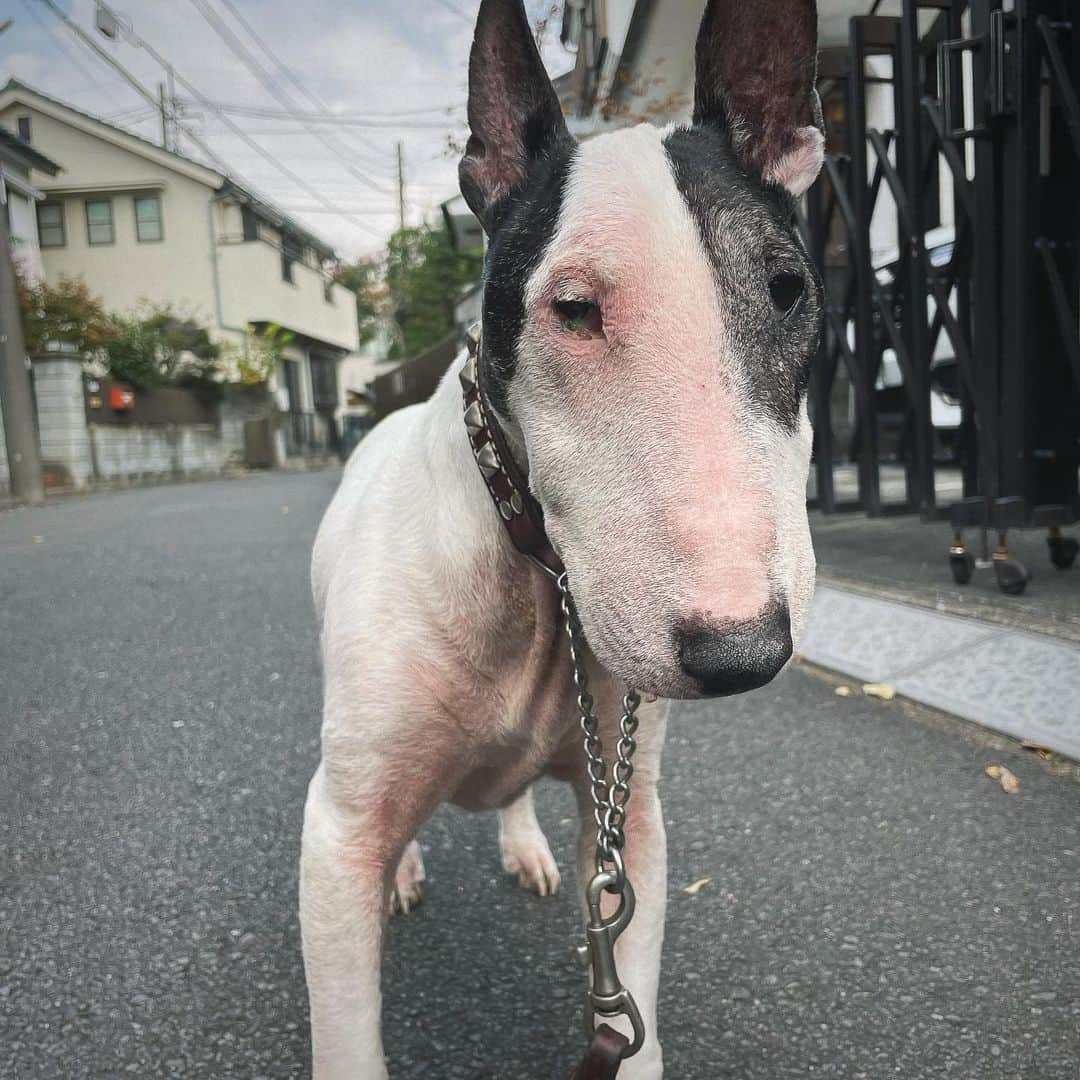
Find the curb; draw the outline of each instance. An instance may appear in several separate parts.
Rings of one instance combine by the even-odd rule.
[[[52,501],[72,497],[125,492],[143,489],[222,480],[231,480],[262,476],[323,471],[342,467],[342,462],[335,456],[314,458],[290,459],[283,465],[272,469],[238,467],[215,471],[193,472],[179,476],[164,475],[113,481],[98,481],[83,487],[66,486],[47,489],[44,502],[36,505],[45,507]],[[0,511],[29,506],[26,500],[4,494],[0,496]]]
[[[1033,742],[1080,761],[1080,644],[971,618],[941,614],[929,609],[823,585],[818,587],[799,652],[809,662],[863,682],[888,684],[904,697],[1020,739]]]

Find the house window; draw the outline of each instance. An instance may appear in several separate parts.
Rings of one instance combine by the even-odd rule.
[[[89,245],[96,245],[110,244],[114,242],[114,236],[112,206],[111,200],[89,200],[85,203]]]
[[[134,201],[137,238],[139,242],[154,242],[161,241],[163,235],[162,226],[161,203],[159,195],[135,197]]]
[[[334,282],[333,278],[328,277],[324,279],[323,292],[324,290],[324,300],[329,304],[334,304],[335,300],[333,290]]]
[[[19,116],[16,121],[18,138],[22,141],[28,144],[31,142],[31,120],[30,116]]]
[[[63,203],[40,203],[37,207],[37,214],[39,241],[41,248],[62,247],[66,244]]]
[[[281,259],[281,269],[283,281],[294,283],[293,267],[296,262],[302,260],[303,254],[303,248],[296,240],[286,234],[282,236]]]
[[[249,206],[241,205],[242,230],[242,234],[244,242],[249,242],[258,240],[258,223],[256,215]]]

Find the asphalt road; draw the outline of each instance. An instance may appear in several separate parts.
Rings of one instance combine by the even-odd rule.
[[[307,1073],[306,1007],[295,908],[297,850],[303,792],[316,758],[320,687],[306,565],[311,538],[336,473],[263,477],[96,496],[0,513],[0,1076],[6,1078],[167,1077],[296,1077]],[[697,1080],[801,1077],[1074,1080],[1080,1072],[1080,784],[1027,752],[903,703],[834,695],[834,681],[798,667],[761,692],[738,700],[680,707],[670,733],[663,784],[672,866],[661,1019],[669,1076]],[[575,905],[568,892],[546,901],[519,893],[498,869],[495,817],[443,811],[421,833],[430,880],[419,912],[392,925],[385,974],[387,1043],[394,1077],[546,1080],[564,1074],[580,1044]],[[571,799],[556,785],[542,785],[538,809],[566,877],[571,867]],[[1000,760],[1020,776],[1021,794],[1009,797],[982,770]],[[693,897],[683,888],[704,876],[712,879]]]

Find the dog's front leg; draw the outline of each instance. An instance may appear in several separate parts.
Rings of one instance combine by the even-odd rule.
[[[620,978],[633,994],[645,1026],[646,1036],[642,1049],[621,1067],[619,1080],[660,1080],[663,1072],[662,1052],[657,1033],[657,1001],[666,904],[667,878],[666,837],[656,782],[666,717],[666,703],[655,706],[643,706],[641,713],[641,733],[624,828],[626,873],[636,894],[636,910],[633,920],[616,942],[615,957]],[[578,857],[578,880],[582,895],[595,870],[596,830],[588,785],[581,780],[575,784],[581,821]],[[617,905],[617,898],[605,896],[603,915],[609,916]],[[612,1024],[630,1036],[630,1025],[622,1017]],[[606,733],[604,746],[615,746],[615,733]]]
[[[404,848],[433,807],[429,801],[397,798],[392,790],[369,790],[365,799],[342,798],[333,791],[325,766],[320,766],[310,785],[305,811],[300,874],[300,913],[304,959],[310,1006],[314,1080],[385,1080],[387,1074],[382,1047],[380,972],[383,937],[394,873]]]
[[[560,874],[548,842],[536,818],[532,787],[528,786],[514,801],[499,811],[499,844],[504,868],[508,874],[515,876],[519,886],[545,896],[557,894],[560,884]]]

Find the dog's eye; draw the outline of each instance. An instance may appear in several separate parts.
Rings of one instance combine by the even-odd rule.
[[[603,332],[603,321],[601,309],[595,302],[579,299],[557,299],[552,303],[565,329],[582,337],[593,338],[601,336]]]
[[[773,276],[769,282],[769,289],[774,307],[781,318],[785,318],[792,313],[803,294],[804,288],[804,280],[800,274],[793,272],[782,272]]]

